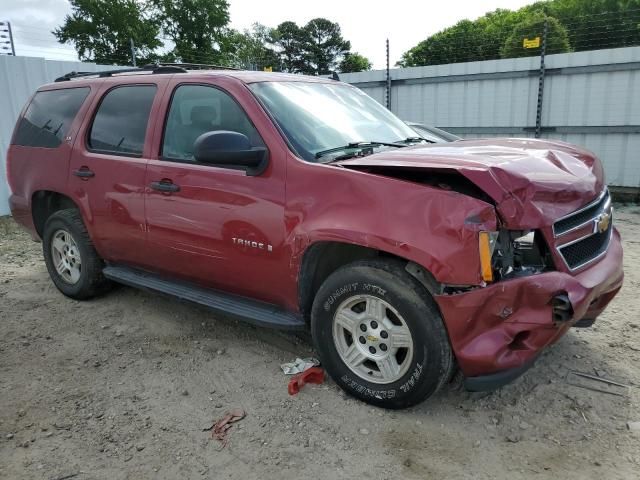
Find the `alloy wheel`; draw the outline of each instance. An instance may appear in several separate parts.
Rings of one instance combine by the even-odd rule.
[[[60,229],[55,232],[52,238],[51,245],[51,252],[54,266],[56,271],[63,280],[70,284],[76,284],[80,279],[82,268],[82,263],[79,249],[72,235],[67,231]]]
[[[357,295],[349,298],[340,304],[334,316],[333,329],[333,337],[336,349],[340,357],[347,367],[360,377],[372,383],[385,384],[392,383],[402,378],[409,368],[413,354],[413,341],[411,331],[403,318],[388,302],[372,295]]]

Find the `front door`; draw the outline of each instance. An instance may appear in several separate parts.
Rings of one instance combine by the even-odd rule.
[[[168,111],[157,143],[161,154],[149,161],[146,177],[146,219],[148,234],[148,252],[155,269],[168,275],[241,295],[256,297],[272,303],[280,303],[282,292],[278,288],[287,262],[284,251],[284,185],[285,173],[284,156],[265,143],[263,138],[243,107],[233,95],[216,85],[183,83],[177,78],[166,101]],[[193,155],[194,141],[203,133],[217,130],[235,131],[246,135],[253,146],[266,146],[269,150],[269,167],[259,176],[248,176],[244,170],[232,166],[222,167],[197,162]]]
[[[153,107],[157,108],[160,96],[158,92],[162,85],[158,81],[141,84],[125,84],[105,86],[95,100],[93,117],[79,134],[71,159],[70,178],[69,183],[71,192],[83,210],[85,221],[91,232],[93,241],[100,255],[107,260],[143,266],[141,254],[144,250],[146,242],[143,193],[147,160],[150,151],[149,147],[145,148],[145,139],[152,130],[149,120]]]

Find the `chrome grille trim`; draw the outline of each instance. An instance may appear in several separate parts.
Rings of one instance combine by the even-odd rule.
[[[553,234],[555,239],[585,227],[591,224],[593,227],[590,232],[572,241],[554,246],[569,271],[575,271],[597,260],[606,254],[609,246],[613,229],[613,210],[608,189],[605,188],[598,198],[576,211],[557,220],[553,225]],[[598,224],[605,212],[611,216],[606,230],[600,231]],[[567,224],[558,229],[558,224],[563,222]],[[571,219],[576,217],[578,222],[571,223]],[[589,213],[585,217],[585,212]],[[583,244],[575,246],[581,242]],[[575,247],[567,250],[571,246]]]
[[[562,245],[556,247],[556,248],[566,267],[571,271],[575,271],[580,269],[599,259],[607,253],[613,230],[613,226],[611,223],[607,232],[607,237],[600,252],[596,256],[588,258],[579,264],[574,266],[570,266],[562,251],[564,248],[585,240],[598,234],[598,232],[593,233],[584,237],[582,237]],[[612,213],[611,211],[613,221],[613,210]]]
[[[605,188],[597,198],[585,206],[558,219],[554,222],[553,227],[552,226],[554,238],[556,238],[572,232],[579,229],[592,222],[604,211],[606,211],[611,202],[608,188]],[[559,228],[558,224],[577,216],[581,215],[585,211],[594,207],[602,202],[604,203],[601,208],[598,208],[595,213],[584,221],[565,230]]]

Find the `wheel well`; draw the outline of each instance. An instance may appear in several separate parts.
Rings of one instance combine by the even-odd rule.
[[[39,236],[42,238],[45,223],[50,216],[57,211],[70,208],[77,208],[77,205],[68,197],[55,191],[38,191],[33,194],[32,199],[31,208],[34,225]]]
[[[363,246],[338,242],[319,242],[310,246],[306,251],[303,258],[298,281],[299,301],[300,310],[306,320],[309,321],[313,302],[316,294],[322,284],[328,276],[339,268],[354,261],[375,258],[385,257],[403,262],[408,273],[415,277],[432,294],[439,290],[439,284],[428,270],[404,258],[379,250]]]

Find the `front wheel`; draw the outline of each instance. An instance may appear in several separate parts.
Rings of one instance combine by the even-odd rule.
[[[419,282],[405,271],[401,263],[393,261],[373,260],[356,262],[341,268],[328,277],[318,292],[313,305],[311,326],[315,346],[327,371],[343,390],[368,403],[387,408],[404,408],[418,403],[435,393],[449,377],[453,368],[453,359],[445,328],[434,301]]]

